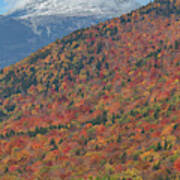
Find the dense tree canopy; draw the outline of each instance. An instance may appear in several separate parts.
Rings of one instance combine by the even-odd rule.
[[[86,29],[79,30],[62,39],[52,43],[16,64],[0,70],[0,179],[22,179],[27,180],[40,179],[95,179],[155,180],[175,180],[180,178],[180,65],[180,0],[157,0],[143,8]]]

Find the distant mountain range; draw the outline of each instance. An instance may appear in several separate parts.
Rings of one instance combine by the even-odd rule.
[[[113,0],[109,1],[99,0],[91,0],[87,2],[81,0],[77,1],[73,0],[59,1],[55,0],[51,1],[47,0],[42,1],[40,0],[32,0],[25,3],[17,4],[14,9],[13,9],[5,15],[0,17],[0,68],[7,66],[16,62],[22,59],[38,49],[44,46],[57,39],[57,38],[61,38],[78,29],[87,27],[117,16],[117,17],[141,6],[134,0]]]

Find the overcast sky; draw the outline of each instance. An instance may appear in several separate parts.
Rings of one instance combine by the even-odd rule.
[[[6,12],[7,12],[8,8],[6,7],[10,7],[14,6],[14,4],[18,2],[23,3],[23,1],[28,1],[26,0],[0,0],[0,14],[2,14]],[[144,5],[151,1],[152,0],[137,0],[138,2]]]

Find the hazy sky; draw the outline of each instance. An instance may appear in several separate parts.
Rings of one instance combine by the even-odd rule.
[[[7,6],[12,7],[14,3],[16,0],[0,0],[0,14],[1,14],[5,13],[8,9],[7,10]],[[145,5],[146,4],[152,0],[137,0],[138,2]],[[23,1],[25,0],[20,0]]]
[[[6,2],[5,4],[4,0],[0,0],[0,14],[4,14],[2,13],[6,12],[6,7],[5,9]]]

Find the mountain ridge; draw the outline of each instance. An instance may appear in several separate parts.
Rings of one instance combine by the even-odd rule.
[[[58,179],[113,179],[117,180],[130,179],[150,180],[155,179],[168,179],[175,180],[180,178],[180,138],[179,114],[180,106],[180,83],[180,65],[179,61],[180,55],[180,17],[179,8],[176,4],[179,0],[174,1],[166,0],[157,1],[133,12],[86,29],[79,30],[41,49],[17,64],[7,67],[0,71],[0,139],[0,173],[3,179],[21,178],[28,179],[45,178]]]

